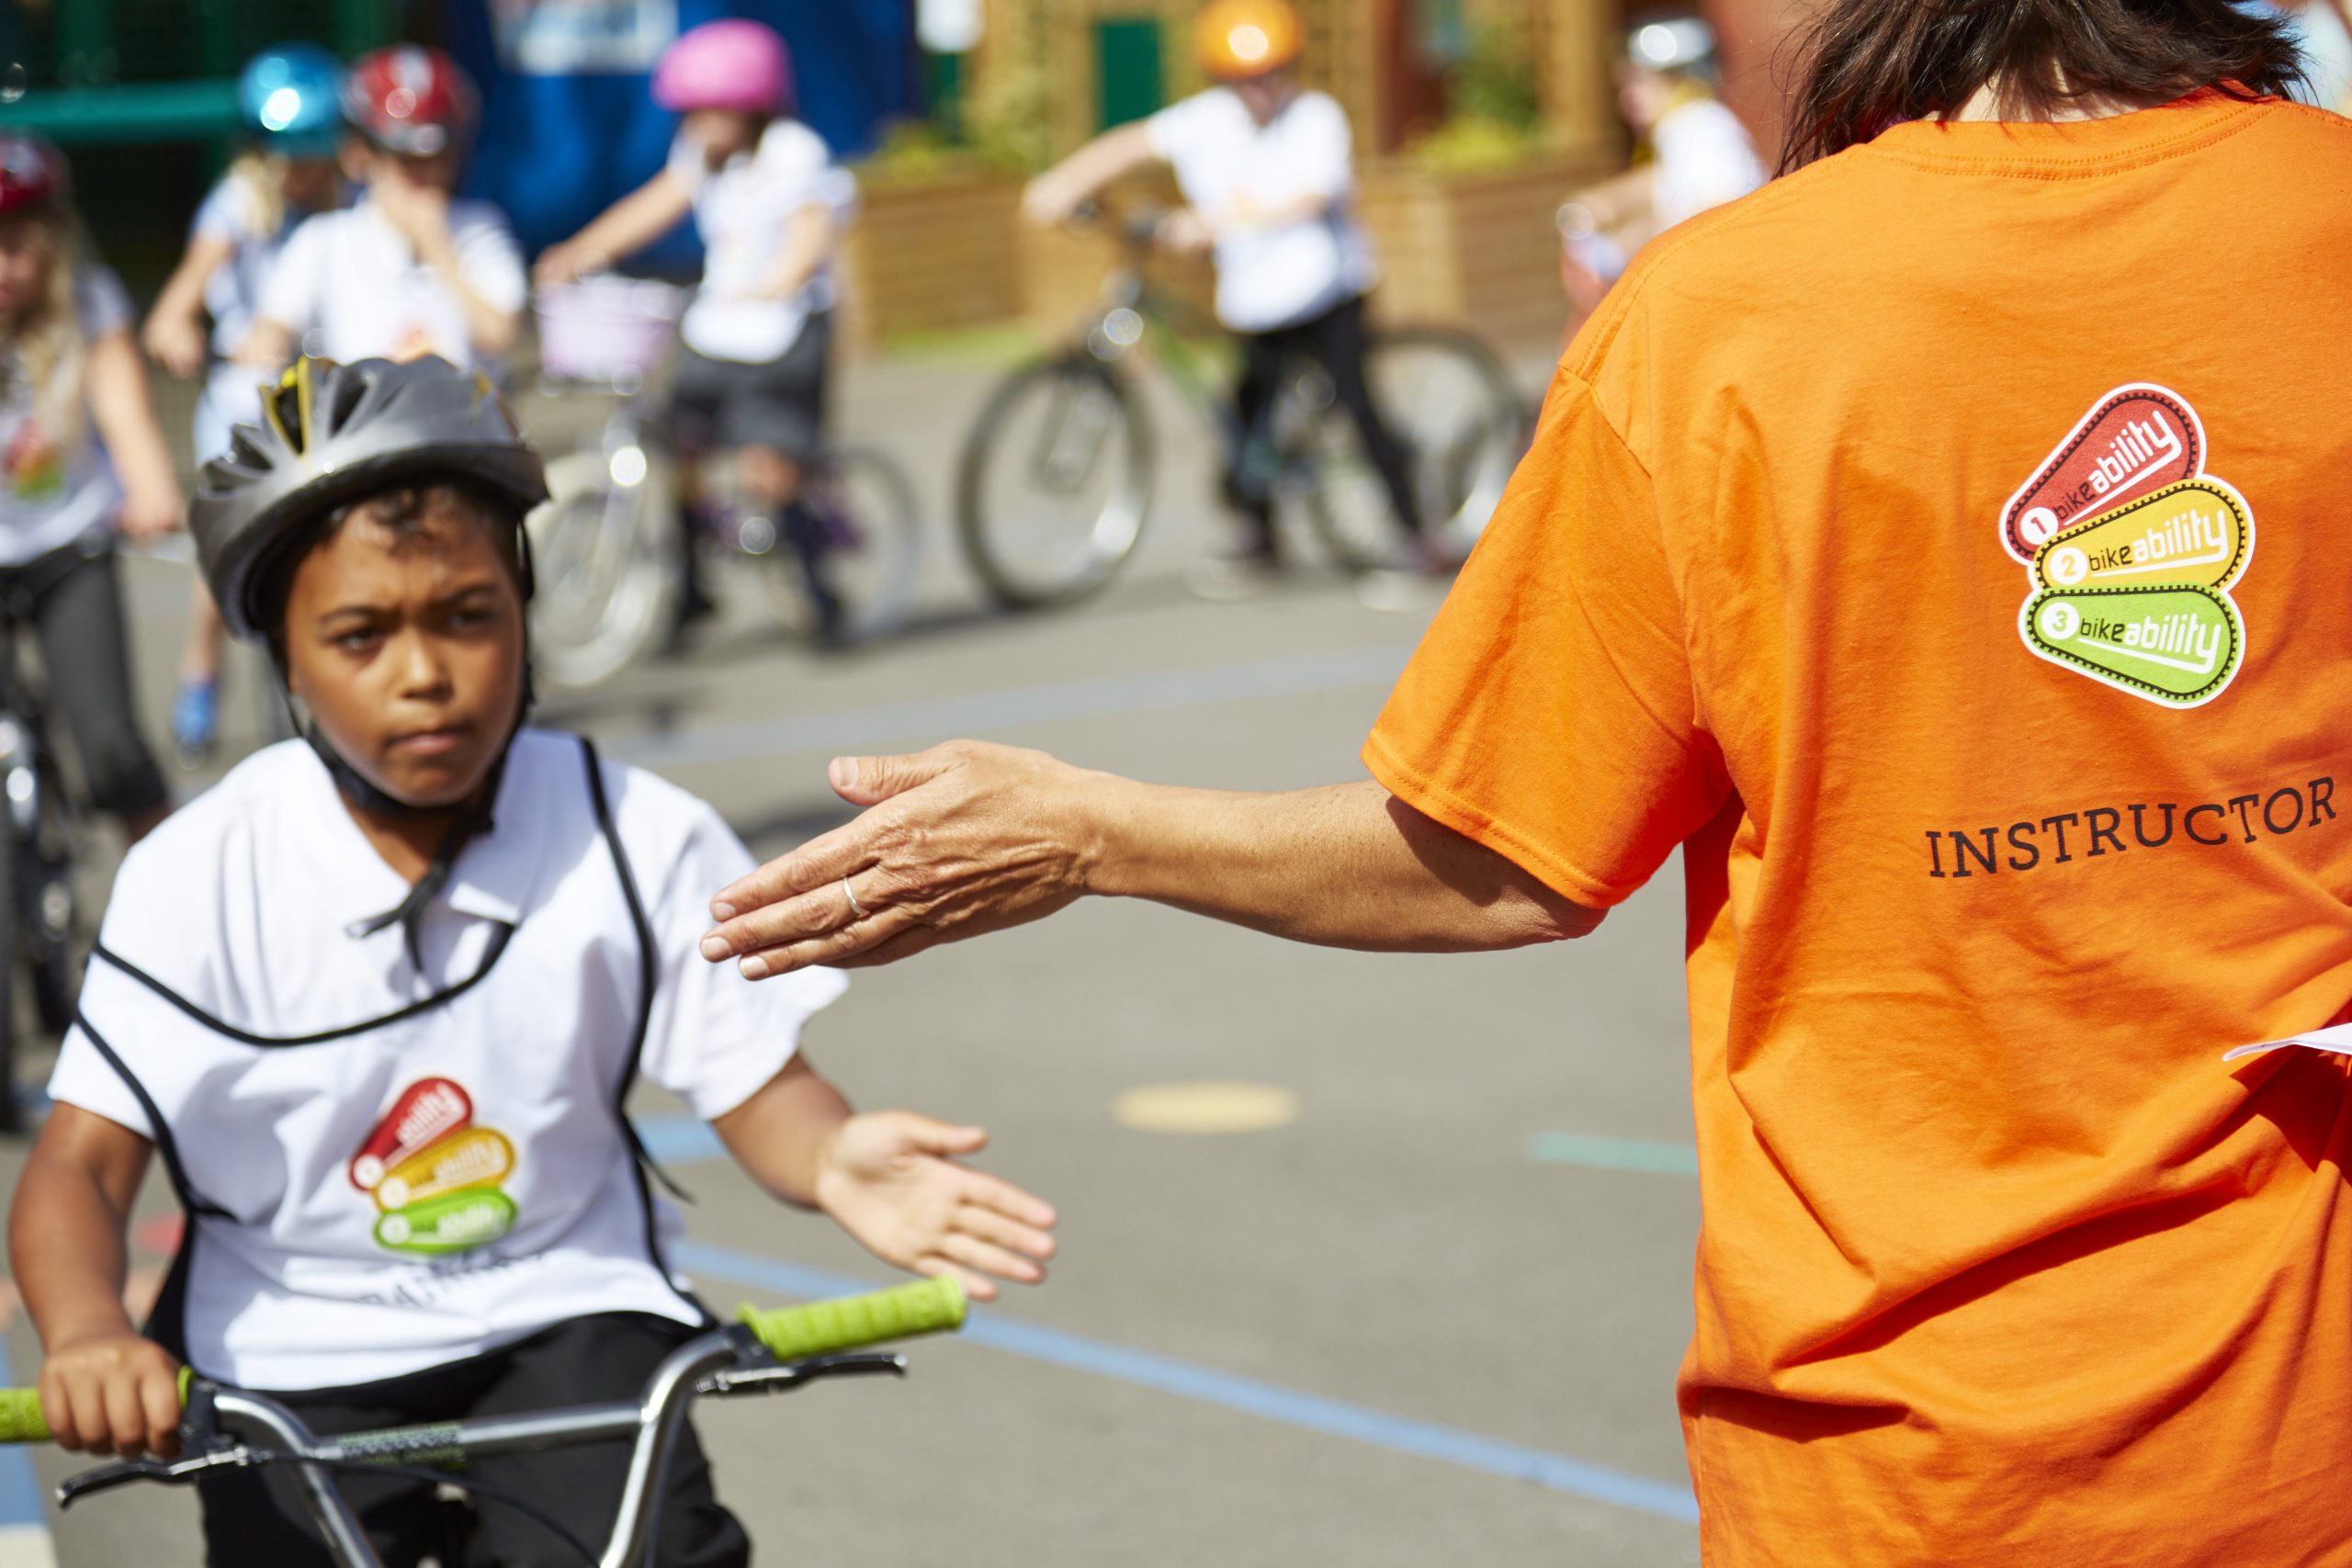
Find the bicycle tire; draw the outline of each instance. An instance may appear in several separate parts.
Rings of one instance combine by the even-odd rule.
[[[850,641],[861,643],[886,637],[903,626],[910,614],[921,576],[923,550],[921,502],[912,479],[897,461],[874,446],[854,445],[832,448],[810,482],[823,491],[808,498],[830,530],[845,531],[852,537],[833,539],[827,552],[836,568],[831,585],[844,601],[844,630]],[[780,547],[769,552],[776,569],[768,575],[777,617],[786,630],[803,635],[812,628],[813,609],[795,551]]]
[[[1383,391],[1380,360],[1413,352],[1452,364],[1450,375],[1473,390],[1472,400],[1432,400],[1456,414],[1456,426],[1435,441],[1382,406],[1394,434],[1406,446],[1425,531],[1451,554],[1466,554],[1490,517],[1532,434],[1530,412],[1501,360],[1483,342],[1466,332],[1441,326],[1408,326],[1374,332],[1366,346],[1366,374],[1376,399]],[[1380,525],[1367,528],[1335,502],[1333,484],[1318,470],[1308,479],[1293,479],[1282,494],[1334,562],[1350,571],[1376,570],[1394,560],[1396,532],[1384,490],[1377,498]],[[1356,434],[1343,410],[1334,405],[1321,411],[1316,438],[1326,439],[1335,428],[1351,443]],[[1314,455],[1299,454],[1311,467]]]
[[[34,835],[18,845],[21,875],[16,888],[24,935],[21,943],[30,981],[34,1016],[44,1037],[60,1040],[72,1025],[82,977],[86,935],[80,924],[81,905],[74,890],[73,874],[81,814],[51,751],[44,746],[37,770],[39,813]]]
[[[1146,412],[1125,380],[1091,357],[1073,355],[1032,363],[1014,371],[993,389],[965,445],[957,468],[957,535],[964,557],[996,604],[1010,610],[1043,609],[1074,604],[1102,589],[1133,555],[1150,509],[1156,453]],[[1011,529],[1035,517],[1035,508],[1023,507],[1025,517],[1011,517],[990,493],[991,470],[1009,456],[1031,400],[1044,395],[1050,442],[1068,434],[1051,423],[1057,412],[1050,400],[1058,390],[1067,401],[1057,412],[1066,419],[1076,400],[1094,395],[1104,413],[1102,433],[1116,432],[1125,442],[1125,456],[1091,519],[1082,517],[1066,530],[1072,539],[1043,570],[1026,566],[1010,537]],[[1079,478],[1091,478],[1104,459],[1100,449],[1088,455]],[[1040,469],[1056,456],[1042,447],[1034,456]]]
[[[26,1128],[19,1100],[17,1069],[23,1033],[18,1021],[19,976],[24,972],[26,956],[20,895],[20,858],[28,847],[12,816],[0,812],[0,1134],[16,1134]]]
[[[669,629],[682,581],[674,558],[679,532],[667,465],[645,447],[646,470],[632,486],[617,485],[602,446],[590,446],[560,457],[546,465],[551,499],[533,511],[527,522],[537,581],[532,616],[534,668],[554,684],[579,690],[600,685],[652,651]]]

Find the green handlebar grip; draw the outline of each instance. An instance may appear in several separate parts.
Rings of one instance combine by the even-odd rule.
[[[47,1442],[51,1434],[42,1412],[38,1390],[31,1388],[0,1388],[0,1444]]]
[[[861,1295],[765,1312],[744,1304],[737,1314],[778,1360],[790,1361],[861,1348],[888,1340],[956,1329],[965,1320],[967,1297],[959,1281],[943,1276]]]
[[[0,1444],[39,1443],[50,1441],[51,1434],[43,1414],[37,1388],[0,1388]],[[183,1409],[187,1404],[194,1374],[192,1367],[181,1366],[177,1375],[178,1393]]]

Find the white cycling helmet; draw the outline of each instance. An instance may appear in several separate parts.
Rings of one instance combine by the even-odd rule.
[[[1711,69],[1716,62],[1716,39],[1713,29],[1702,18],[1679,15],[1637,22],[1626,35],[1626,57],[1632,63],[1657,72],[1672,73]]]

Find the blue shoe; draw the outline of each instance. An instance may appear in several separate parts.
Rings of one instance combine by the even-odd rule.
[[[183,681],[174,702],[172,720],[176,757],[182,768],[200,768],[211,756],[218,738],[219,686],[217,676]]]

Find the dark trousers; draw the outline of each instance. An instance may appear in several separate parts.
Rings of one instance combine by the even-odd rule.
[[[122,599],[116,558],[109,546],[102,544],[55,550],[21,566],[0,568],[0,600],[12,618],[30,621],[39,640],[50,693],[50,712],[62,718],[69,734],[93,805],[128,818],[162,808],[169,798],[160,772],[137,727],[130,676]]]
[[[1316,317],[1272,332],[1237,334],[1244,359],[1234,399],[1240,446],[1230,457],[1226,493],[1252,526],[1258,546],[1272,549],[1272,414],[1275,398],[1302,356],[1317,363],[1331,378],[1338,401],[1347,412],[1386,491],[1396,521],[1408,536],[1417,536],[1423,531],[1405,450],[1375,406],[1364,373],[1364,298],[1356,295]]]
[[[606,1314],[578,1318],[494,1353],[404,1376],[344,1388],[275,1394],[319,1434],[332,1435],[464,1416],[509,1414],[636,1397],[657,1362],[695,1330],[647,1314]],[[429,1555],[447,1568],[579,1568],[579,1557],[537,1521],[486,1495],[468,1514],[453,1509],[420,1480],[345,1472],[338,1483],[389,1568],[412,1568]],[[289,1470],[275,1467],[255,1471],[221,1471],[198,1483],[208,1562],[214,1568],[322,1568],[329,1562]],[[477,1459],[457,1478],[525,1499],[601,1553],[617,1514],[630,1450],[624,1440]],[[658,1568],[746,1568],[751,1546],[737,1519],[716,1501],[707,1463],[690,1425],[674,1450],[659,1503]]]

